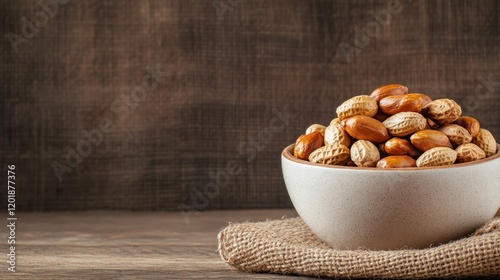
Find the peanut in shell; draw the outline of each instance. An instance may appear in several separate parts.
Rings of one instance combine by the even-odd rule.
[[[336,110],[339,119],[343,120],[350,117],[358,115],[362,115],[372,117],[377,113],[378,109],[377,102],[367,95],[358,95],[360,96],[355,96],[347,100],[340,105]]]
[[[320,124],[312,124],[307,128],[305,133],[306,135],[316,131],[319,131],[324,137],[326,127]]]
[[[344,165],[349,162],[350,158],[350,152],[349,148],[344,145],[340,144],[335,144],[331,145],[327,145],[320,148],[311,153],[308,158],[310,162],[331,165]]]
[[[425,118],[421,114],[414,112],[401,112],[390,117],[383,122],[383,124],[387,129],[390,135],[397,137],[403,137],[414,133],[421,130],[425,129],[427,122]]]
[[[345,131],[341,124],[340,124],[335,123],[328,126],[325,131],[324,139],[325,145],[340,144],[342,144],[348,147],[350,147],[351,143],[351,138]]]
[[[439,128],[438,131],[442,132],[447,135],[453,147],[457,147],[463,144],[469,143],[472,141],[472,137],[468,131],[464,128],[463,127],[456,124],[449,124]]]
[[[416,160],[417,167],[443,166],[448,165],[452,165],[456,161],[457,157],[457,152],[451,148],[443,147],[437,147],[426,151]]]
[[[472,143],[467,143],[457,147],[455,150],[457,153],[457,158],[456,163],[459,163],[470,162],[482,159],[486,157],[486,155],[484,151],[476,145]]]
[[[496,141],[494,137],[491,132],[485,129],[480,129],[477,135],[472,141],[475,144],[479,147],[485,152],[487,158],[488,157],[493,156],[497,151],[497,146]]]
[[[359,167],[374,167],[380,159],[380,154],[377,147],[369,141],[365,140],[358,140],[351,146],[350,151],[351,160]]]
[[[455,121],[460,117],[462,112],[461,108],[454,100],[450,99],[436,99],[425,106],[422,110],[423,115],[431,119],[435,122],[440,125],[444,125],[449,124]]]

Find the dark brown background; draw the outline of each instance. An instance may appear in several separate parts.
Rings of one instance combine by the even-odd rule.
[[[338,46],[342,42],[353,44],[356,27],[361,28],[375,19],[371,12],[387,10],[388,1],[237,1],[219,17],[212,1],[72,1],[59,7],[58,13],[39,29],[36,35],[15,52],[5,34],[11,33],[22,34],[22,17],[30,18],[41,9],[34,1],[0,1],[0,29],[2,36],[0,63],[1,97],[0,142],[2,185],[6,183],[6,164],[17,164],[17,209],[24,211],[107,209],[152,210],[178,210],[180,205],[200,209],[272,208],[291,207],[281,175],[279,153],[312,123],[328,123],[335,115],[335,108],[344,100],[354,95],[367,94],[380,85],[397,82],[407,85],[411,91],[427,93],[435,98],[450,97],[461,103],[466,113],[474,116],[499,139],[500,81],[500,5],[498,1],[399,1],[404,10],[392,16],[390,24],[348,61]],[[105,116],[112,119],[116,127],[73,172],[64,174],[62,182],[58,180],[51,165],[55,161],[62,161],[66,146],[74,149],[81,138],[81,129],[93,130]],[[141,83],[147,66],[158,65],[168,73],[161,84],[122,121],[109,108],[112,102]],[[273,110],[281,110],[286,104],[294,116],[283,130],[270,136],[272,140],[247,163],[247,155],[238,153],[238,146],[265,134],[274,115]],[[207,202],[194,194],[203,195],[203,189],[210,181],[209,172],[222,172],[231,159],[239,164],[243,170]],[[6,191],[0,193],[2,209],[6,204]],[[486,91],[481,79],[491,80]]]

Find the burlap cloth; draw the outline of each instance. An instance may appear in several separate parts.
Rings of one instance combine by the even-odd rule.
[[[267,272],[281,274],[291,274],[311,276],[339,277],[382,278],[440,278],[474,276],[500,276],[500,217],[497,217],[470,235],[462,239],[426,249],[406,249],[386,251],[354,250],[337,250],[329,247],[318,239],[307,227],[300,218],[295,218],[253,223],[249,222],[229,225],[218,234],[219,250],[222,259],[229,264],[240,270],[250,272]]]

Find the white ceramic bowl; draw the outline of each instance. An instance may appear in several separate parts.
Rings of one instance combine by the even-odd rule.
[[[470,233],[494,217],[500,206],[500,145],[498,145],[497,154],[489,158],[473,162],[441,167],[384,169],[321,165],[298,159],[293,157],[293,143],[282,151],[282,170],[288,193],[297,212],[312,231],[322,240],[331,246],[340,249],[352,249],[363,248],[380,250],[403,248],[423,248],[457,239]]]

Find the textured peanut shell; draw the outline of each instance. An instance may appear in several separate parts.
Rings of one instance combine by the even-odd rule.
[[[378,88],[373,91],[370,95],[377,103],[382,99],[388,96],[396,95],[400,95],[407,94],[408,92],[408,88],[400,84],[389,84]]]
[[[350,147],[351,143],[351,139],[350,137],[345,131],[341,124],[334,123],[327,127],[325,131],[324,139],[325,145],[340,144]]]
[[[398,137],[403,137],[414,133],[421,130],[425,129],[427,122],[425,118],[421,114],[414,112],[401,112],[390,117],[382,123],[387,129],[390,135]]]
[[[325,131],[326,127],[320,124],[311,124],[306,130],[305,134],[309,134],[313,132],[318,131],[324,136],[325,135]]]
[[[371,117],[375,115],[378,111],[378,107],[377,102],[367,95],[360,95],[351,98],[342,103],[336,110],[339,119],[342,120],[357,115],[362,115]]]
[[[423,152],[431,149],[437,147],[443,147],[452,148],[452,145],[447,135],[442,132],[435,130],[423,130],[415,133],[410,137],[410,141],[414,147]]]
[[[301,135],[297,140],[295,144],[294,151],[294,156],[300,159],[302,159],[307,160],[310,154],[317,149],[323,146],[324,144],[323,137],[320,132],[316,131],[306,135]]]
[[[457,158],[456,163],[470,162],[473,161],[485,158],[486,156],[485,152],[479,147],[476,145],[472,143],[467,143],[457,147],[455,150],[457,153]]]
[[[463,144],[469,143],[472,141],[472,137],[468,131],[464,128],[463,127],[456,124],[449,124],[439,128],[438,131],[442,132],[447,135],[453,147],[457,147]]]
[[[331,120],[330,125],[335,124],[340,124],[341,122],[342,121],[338,118],[335,118]]]
[[[374,143],[381,143],[386,141],[390,138],[387,130],[382,123],[372,118],[365,116],[354,116],[342,121],[342,125],[347,133],[354,138],[360,140],[366,140],[370,141]]]
[[[462,116],[458,118],[454,123],[463,127],[470,133],[473,138],[476,137],[480,129],[480,124],[478,120],[472,117],[466,116]]]
[[[324,146],[316,150],[310,154],[309,159],[310,162],[331,165],[345,165],[350,159],[350,152],[349,148],[344,145],[340,144],[334,144],[330,145]]]
[[[384,98],[379,101],[379,105],[380,111],[389,116],[394,115],[398,113],[405,112],[417,112],[417,113],[421,111],[423,106],[423,99],[421,95],[415,94],[407,94],[403,95],[397,95],[389,96]]]
[[[444,125],[449,124],[457,120],[460,116],[462,112],[461,108],[454,100],[448,99],[437,99],[428,104],[422,109],[422,113],[427,117],[431,118],[432,120],[440,125]]]
[[[393,156],[389,156],[382,159],[377,163],[376,167],[379,168],[400,168],[417,167],[415,159],[409,156],[405,155],[395,155]]]
[[[365,140],[358,140],[351,146],[350,151],[351,160],[359,167],[374,167],[380,159],[380,154],[377,147],[369,141]]]
[[[456,161],[457,157],[457,152],[451,148],[443,147],[437,147],[429,150],[423,153],[416,161],[417,167],[441,166],[448,165],[452,165]]]
[[[477,135],[472,141],[475,144],[485,152],[486,156],[486,157],[490,157],[496,153],[496,141],[493,135],[488,130],[484,129],[480,129]]]

